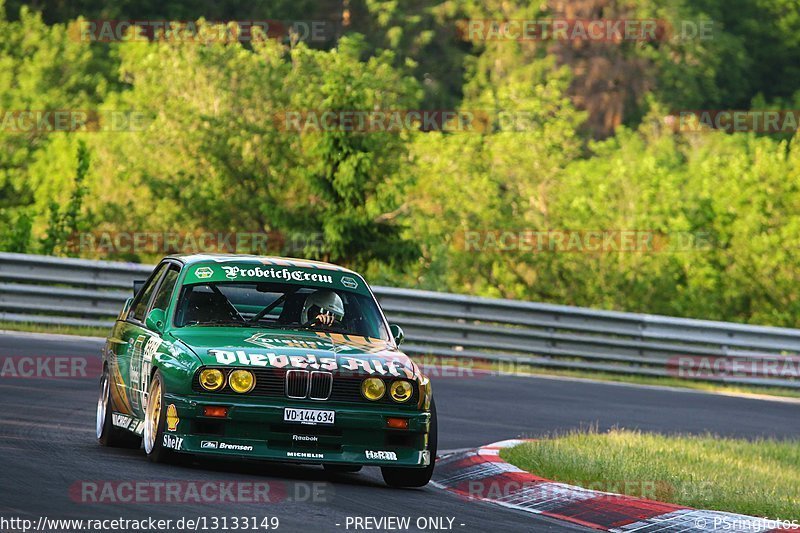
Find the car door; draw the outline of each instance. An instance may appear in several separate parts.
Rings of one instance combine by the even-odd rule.
[[[149,365],[146,369],[146,374],[142,375],[145,354],[152,356],[153,348],[156,344],[160,345],[160,337],[146,328],[144,322],[161,281],[170,267],[171,262],[163,262],[158,267],[135,297],[125,321],[121,326],[122,330],[120,337],[123,342],[120,346],[117,355],[117,363],[119,367],[119,374],[122,379],[130,413],[137,418],[141,418],[143,414],[144,396],[146,392],[142,385],[149,385]]]

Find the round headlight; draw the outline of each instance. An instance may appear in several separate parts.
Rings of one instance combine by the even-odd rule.
[[[412,385],[407,381],[399,380],[393,382],[390,389],[391,395],[394,401],[402,403],[408,401],[412,397],[413,391]]]
[[[205,389],[211,391],[216,391],[224,386],[225,381],[223,373],[217,369],[206,369],[201,372],[199,380],[201,386]]]
[[[246,393],[252,390],[255,385],[255,378],[251,371],[244,370],[235,370],[229,375],[228,382],[231,389],[238,393]]]
[[[384,396],[386,388],[383,380],[376,378],[367,378],[362,383],[361,390],[364,397],[375,402]]]

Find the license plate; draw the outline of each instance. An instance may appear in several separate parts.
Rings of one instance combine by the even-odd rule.
[[[313,425],[320,424],[329,425],[334,424],[335,415],[335,411],[327,410],[297,409],[295,408],[285,408],[284,413],[284,422],[307,424]]]

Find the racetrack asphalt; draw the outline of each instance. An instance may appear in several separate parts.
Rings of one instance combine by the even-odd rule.
[[[366,468],[357,474],[327,476],[320,467],[249,462],[204,461],[186,466],[149,464],[142,451],[100,447],[95,440],[95,410],[99,375],[90,371],[91,377],[52,379],[0,376],[0,518],[20,517],[36,521],[42,516],[52,519],[170,519],[206,517],[217,517],[279,517],[279,531],[354,531],[354,517],[411,517],[411,531],[416,531],[416,520],[429,518],[452,519],[452,531],[588,531],[592,530],[479,502],[469,502],[430,486],[414,490],[390,489],[383,484],[378,468]],[[438,402],[440,451],[472,447],[514,437],[535,438],[584,426],[595,426],[602,430],[617,426],[665,433],[706,433],[745,438],[800,438],[797,403],[756,400],[695,392],[562,379],[467,374],[433,377],[434,396]],[[265,503],[85,503],[76,487],[82,483],[172,481],[268,482],[280,501]],[[99,359],[102,340],[0,332],[0,357],[61,356],[85,356]]]

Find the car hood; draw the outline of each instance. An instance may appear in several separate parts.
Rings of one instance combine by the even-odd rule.
[[[172,333],[173,337],[181,341],[194,351],[204,366],[257,368],[261,367],[294,369],[323,370],[336,372],[401,377],[412,379],[420,377],[418,368],[411,359],[388,342],[379,339],[312,331],[292,331],[229,327],[188,327]]]

